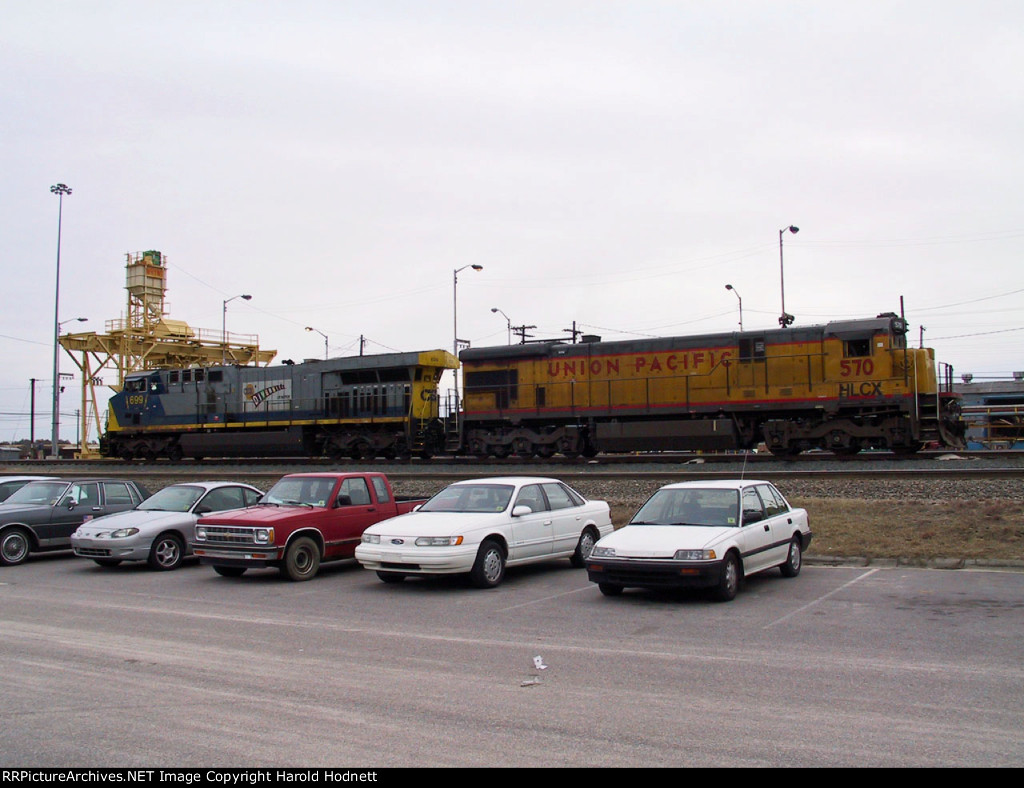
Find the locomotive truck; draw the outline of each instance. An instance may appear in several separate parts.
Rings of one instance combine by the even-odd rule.
[[[962,449],[964,432],[959,396],[952,391],[952,369],[938,376],[932,348],[908,348],[906,320],[891,312],[873,318],[839,321],[807,327],[605,342],[587,335],[582,342],[548,341],[462,350],[459,361],[443,350],[337,359],[270,368],[220,367],[146,371],[128,374],[123,390],[111,399],[102,453],[127,459],[290,454],[360,457],[429,456],[442,452],[489,456],[592,456],[600,452],[752,449],[762,443],[773,453],[787,455],[818,447],[847,455],[868,447],[910,454],[927,445]],[[440,414],[438,382],[444,370],[457,368],[461,359],[464,387],[447,414]]]

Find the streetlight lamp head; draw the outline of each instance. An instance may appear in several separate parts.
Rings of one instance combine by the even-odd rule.
[[[308,332],[314,331],[314,329],[312,327],[308,326],[306,326],[304,330]]]
[[[491,308],[491,312],[494,313],[496,313],[500,310],[497,308]]]
[[[72,193],[72,189],[66,185],[62,183],[57,183],[59,184],[50,187],[51,192],[58,195],[69,195]]]
[[[478,271],[482,270],[483,266],[479,264],[474,264],[471,266],[473,270]]]
[[[724,289],[731,290],[729,291],[733,290],[733,286],[730,284],[726,284]]]
[[[795,234],[799,232],[799,228],[793,225],[789,225],[788,229],[791,233]]]
[[[252,299],[252,295],[248,294],[245,294],[240,296],[243,300],[247,300],[247,301]]]

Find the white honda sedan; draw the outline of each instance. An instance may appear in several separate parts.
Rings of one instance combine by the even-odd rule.
[[[556,478],[504,477],[458,482],[447,487],[413,512],[375,524],[365,531],[354,555],[365,568],[374,570],[383,582],[399,582],[409,575],[468,574],[474,586],[485,588],[495,587],[503,581],[506,567],[568,557],[574,566],[582,567],[597,540],[613,531],[608,504],[603,501],[590,501]]]
[[[617,596],[627,587],[666,589],[685,587],[709,588],[720,601],[733,600],[743,577],[778,566],[784,577],[794,577],[800,572],[803,552],[813,538],[806,510],[792,507],[772,483],[756,480],[677,482],[660,488],[640,509],[626,526],[598,542],[586,562],[589,579],[597,584],[604,595]]]

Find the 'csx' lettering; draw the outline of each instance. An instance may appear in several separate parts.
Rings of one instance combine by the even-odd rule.
[[[873,381],[867,381],[860,383],[843,383],[839,384],[839,397],[864,397],[883,396],[882,387],[881,382]]]

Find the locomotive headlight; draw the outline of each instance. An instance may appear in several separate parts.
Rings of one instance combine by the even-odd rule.
[[[139,533],[139,529],[135,527],[128,527],[115,530],[110,535],[111,538],[125,538]]]
[[[364,533],[362,536],[362,542],[368,544],[380,544],[380,536],[377,534],[372,534]]]
[[[716,554],[714,550],[677,550],[673,556],[674,560],[694,561],[713,560],[717,558]]]
[[[253,538],[255,543],[260,544],[272,544],[274,541],[274,528],[258,528],[254,530]]]
[[[432,537],[420,537],[415,540],[415,546],[439,546],[444,547],[461,545],[463,541],[463,536]]]

